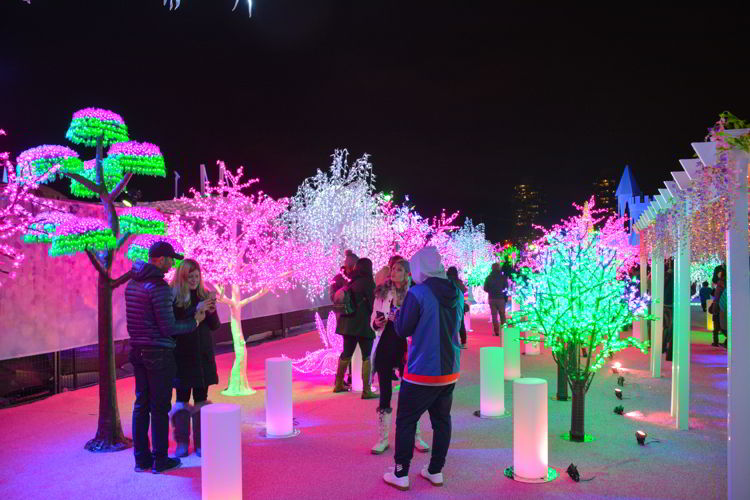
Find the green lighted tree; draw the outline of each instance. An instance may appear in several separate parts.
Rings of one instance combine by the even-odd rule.
[[[101,218],[76,216],[72,214],[52,211],[39,214],[26,229],[24,239],[25,243],[42,243],[51,244],[48,252],[51,257],[85,253],[98,274],[99,411],[98,426],[95,437],[86,443],[85,448],[91,451],[118,451],[130,446],[133,441],[123,435],[116,395],[114,348],[112,318],[112,291],[129,280],[129,272],[117,278],[110,276],[116,253],[126,242],[131,234],[165,234],[166,222],[160,213],[152,209],[138,207],[116,210],[114,202],[124,190],[134,174],[166,176],[164,160],[158,147],[152,144],[129,141],[127,126],[118,114],[103,109],[87,108],[75,113],[66,136],[72,143],[96,148],[95,160],[83,162],[75,151],[67,147],[44,145],[24,151],[17,158],[18,182],[34,178],[59,165],[55,173],[46,177],[48,182],[60,175],[71,179],[71,194],[80,197],[99,198],[103,210]],[[107,157],[103,157],[104,147],[109,147]]]
[[[543,335],[545,346],[551,350],[555,361],[563,370],[573,395],[570,440],[585,441],[584,422],[584,407],[585,395],[596,373],[613,353],[630,346],[636,347],[646,354],[649,345],[633,337],[622,337],[623,328],[635,320],[648,317],[648,299],[639,295],[637,283],[628,279],[627,270],[635,263],[637,248],[629,246],[623,218],[612,216],[598,218],[594,215],[604,210],[593,210],[594,197],[582,207],[575,205],[582,213],[569,219],[547,231],[536,243],[536,251],[527,253],[515,294],[521,306],[510,323],[535,334],[528,336],[528,340],[539,340]]]

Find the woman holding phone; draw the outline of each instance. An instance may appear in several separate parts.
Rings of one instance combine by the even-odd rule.
[[[174,299],[174,314],[178,320],[195,314],[196,311],[204,310],[206,314],[205,319],[193,332],[175,337],[176,345],[174,353],[177,366],[177,374],[174,384],[176,391],[176,402],[170,413],[174,431],[174,438],[177,444],[175,455],[181,458],[188,455],[191,420],[192,417],[194,446],[197,456],[201,455],[200,434],[200,408],[210,403],[207,398],[209,386],[219,382],[214,353],[214,342],[211,332],[219,328],[220,323],[216,310],[216,300],[214,292],[209,292],[205,289],[199,264],[194,259],[184,259],[176,272],[171,285]],[[194,406],[188,405],[192,393]]]
[[[410,265],[405,259],[398,259],[390,266],[390,278],[376,288],[375,293],[375,298],[371,322],[376,335],[371,357],[376,374],[377,372],[380,388],[380,400],[377,410],[379,429],[379,440],[371,449],[372,454],[382,454],[389,446],[389,435],[392,419],[391,401],[392,397],[392,378],[393,370],[398,367],[402,374],[407,350],[407,341],[396,334],[393,322],[396,312],[402,304],[410,285]],[[418,422],[415,443],[417,450],[424,452],[429,451],[429,446],[421,438],[420,426]]]

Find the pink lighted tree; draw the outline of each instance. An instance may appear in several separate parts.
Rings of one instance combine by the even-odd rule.
[[[247,378],[247,354],[241,320],[242,308],[270,292],[287,291],[302,281],[319,279],[316,275],[320,263],[305,260],[290,237],[281,217],[288,205],[288,199],[275,200],[261,192],[245,194],[259,179],[242,180],[243,169],[239,168],[234,175],[226,170],[223,163],[219,162],[226,175],[215,185],[205,184],[205,196],[191,189],[191,196],[179,200],[189,207],[174,215],[169,222],[169,235],[181,243],[187,255],[201,263],[204,279],[215,287],[218,293],[218,300],[228,306],[235,356],[228,386],[223,394],[233,396],[249,395],[255,392],[249,385]]]
[[[49,256],[55,256],[85,253],[98,275],[99,410],[98,428],[95,437],[86,443],[85,448],[91,451],[118,451],[130,446],[133,441],[123,435],[116,395],[114,349],[112,319],[112,291],[129,280],[129,272],[114,279],[111,274],[116,253],[127,241],[131,234],[165,233],[165,221],[157,211],[143,208],[123,210],[118,214],[114,203],[135,174],[166,177],[164,160],[158,147],[152,144],[129,141],[127,126],[121,116],[111,111],[95,108],[86,108],[75,112],[66,136],[72,143],[96,148],[96,159],[86,167],[76,151],[64,146],[44,145],[24,151],[17,158],[17,182],[21,184],[50,181],[61,175],[71,179],[71,192],[74,196],[99,198],[102,209],[102,218],[88,218],[45,212],[34,217],[26,227],[25,243],[50,243]],[[109,148],[108,156],[104,158],[104,148]]]
[[[54,210],[52,203],[33,194],[34,190],[50,176],[55,176],[59,166],[55,165],[41,175],[27,179],[26,182],[18,182],[16,174],[10,161],[8,152],[0,152],[0,167],[4,168],[7,175],[7,182],[0,192],[0,287],[6,279],[14,279],[22,264],[24,256],[22,249],[15,242],[24,231],[34,220],[33,212],[37,210]],[[0,136],[6,135],[5,131],[0,128]]]

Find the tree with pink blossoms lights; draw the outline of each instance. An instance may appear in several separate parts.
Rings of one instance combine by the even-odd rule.
[[[637,282],[628,278],[628,271],[636,262],[638,249],[628,244],[625,219],[614,215],[604,216],[605,210],[595,210],[593,196],[583,207],[574,205],[581,213],[546,231],[535,243],[537,250],[526,254],[516,290],[521,310],[512,317],[511,324],[534,334],[526,338],[538,342],[543,335],[545,346],[551,350],[554,360],[565,373],[566,380],[573,393],[570,439],[576,441],[586,441],[584,429],[584,407],[585,395],[595,374],[612,354],[631,345],[646,353],[649,345],[631,336],[623,337],[622,330],[635,320],[650,319],[648,312],[648,298],[640,295]]]
[[[98,198],[102,209],[101,217],[82,217],[48,210],[37,215],[26,224],[24,242],[50,244],[48,253],[51,257],[85,253],[98,275],[99,411],[98,427],[95,437],[86,443],[85,448],[91,451],[116,451],[129,447],[133,442],[122,433],[116,394],[112,310],[112,291],[129,280],[129,273],[113,279],[111,273],[117,251],[126,243],[131,235],[152,233],[165,234],[167,222],[157,210],[145,208],[116,209],[115,202],[135,174],[166,177],[164,159],[158,147],[152,144],[130,141],[127,126],[121,116],[111,111],[97,108],[85,108],[74,113],[66,137],[74,144],[96,148],[95,159],[83,162],[77,152],[65,146],[45,145],[26,150],[17,156],[17,182],[22,185],[54,180],[58,175],[71,179],[71,192],[74,196]],[[104,148],[108,148],[108,155],[104,156]]]
[[[204,196],[192,189],[191,196],[179,199],[188,207],[170,218],[168,234],[182,244],[186,254],[200,262],[205,280],[218,290],[218,300],[228,306],[235,356],[228,386],[223,394],[233,396],[249,395],[255,392],[249,385],[247,378],[247,353],[241,321],[242,308],[270,292],[286,291],[310,279],[315,279],[317,262],[305,260],[306,254],[299,251],[298,245],[290,238],[282,217],[288,205],[288,199],[275,200],[261,192],[245,194],[259,179],[242,180],[243,169],[239,168],[234,175],[225,169],[223,163],[218,162],[226,175],[214,186],[206,183]]]

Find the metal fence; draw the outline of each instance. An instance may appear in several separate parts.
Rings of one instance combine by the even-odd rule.
[[[98,384],[99,379],[98,366],[98,344],[66,350],[0,361],[0,408],[21,404],[66,391]],[[302,333],[309,330],[314,321],[314,315],[317,311],[324,319],[332,306],[326,306],[320,308],[301,310],[271,316],[242,320],[243,332],[247,341],[251,344]],[[116,377],[119,379],[133,375],[132,366],[128,363],[129,340],[117,340],[115,344],[115,357]],[[231,334],[228,323],[224,323],[214,334],[216,355],[232,351]]]

